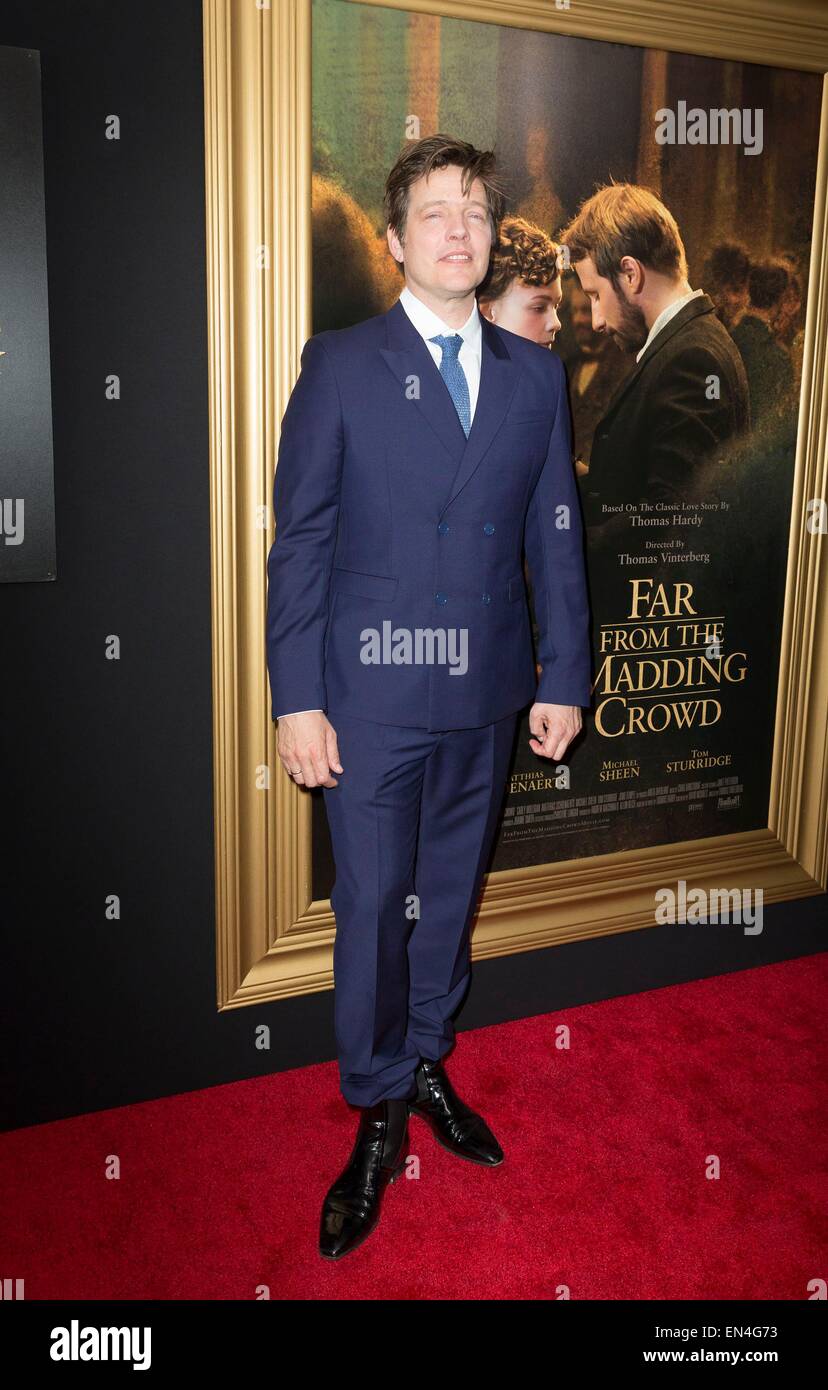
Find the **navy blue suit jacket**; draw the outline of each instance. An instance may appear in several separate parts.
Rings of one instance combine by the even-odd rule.
[[[562,362],[549,350],[482,319],[480,390],[468,441],[444,381],[425,343],[398,300],[388,312],[345,329],[320,332],[303,346],[300,373],[283,418],[274,485],[276,533],[268,558],[267,653],[273,716],[320,706],[334,722],[338,710],[376,721],[436,730],[486,725],[536,700],[587,707],[591,691],[591,660],[582,519],[571,453],[570,417]],[[444,662],[366,664],[361,655],[365,628],[381,632],[399,629],[467,629],[468,670],[458,675]],[[532,583],[542,675],[537,678],[522,561],[524,543]]]

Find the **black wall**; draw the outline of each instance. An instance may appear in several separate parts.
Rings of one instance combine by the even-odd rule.
[[[8,824],[3,838],[2,927],[2,1129],[9,1129],[334,1058],[332,992],[219,1015],[216,1010],[211,767],[209,482],[204,214],[201,5],[197,0],[6,0],[0,10],[0,44],[37,48],[42,60],[57,536],[57,581],[2,586],[2,780]],[[825,897],[767,909],[763,936],[748,939],[726,926],[661,928],[478,964],[459,1026],[463,1029],[811,952],[824,946]],[[270,1054],[254,1048],[254,1028],[265,1021],[273,1030]],[[114,372],[121,380],[121,401],[105,399],[105,379]],[[104,139],[105,118],[120,116],[121,140]],[[108,635],[120,637],[121,660],[104,659]],[[107,921],[104,900],[120,896],[121,920]]]

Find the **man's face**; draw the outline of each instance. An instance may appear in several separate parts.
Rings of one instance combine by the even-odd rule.
[[[450,165],[418,180],[410,186],[404,241],[400,242],[392,228],[387,230],[388,244],[395,259],[404,264],[406,283],[415,294],[418,290],[439,301],[461,298],[471,293],[486,275],[490,257],[492,233],[485,187],[480,179],[474,180],[465,196],[461,192],[462,171],[459,166]]]
[[[562,301],[562,287],[560,275],[556,276],[545,285],[535,286],[529,285],[519,278],[514,279],[505,293],[496,300],[482,303],[481,308],[486,317],[492,317],[498,326],[550,348],[561,326],[558,311]]]
[[[591,304],[593,330],[600,334],[609,334],[623,351],[637,353],[647,340],[648,330],[643,312],[639,306],[624,297],[624,278],[620,280],[621,292],[617,292],[609,279],[599,275],[591,257],[573,263],[581,285]]]

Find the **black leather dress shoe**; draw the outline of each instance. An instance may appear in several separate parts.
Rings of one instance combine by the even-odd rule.
[[[441,1062],[422,1058],[415,1074],[417,1094],[407,1102],[409,1112],[420,1116],[428,1122],[440,1144],[454,1154],[479,1164],[495,1166],[503,1161],[503,1151],[485,1121],[461,1100],[455,1092]]]
[[[329,1190],[323,1204],[320,1229],[319,1253],[326,1259],[339,1259],[362,1243],[374,1229],[380,1217],[381,1203],[385,1187],[404,1171],[407,1156],[408,1134],[407,1103],[405,1099],[385,1099],[362,1109],[357,1135],[348,1163]]]

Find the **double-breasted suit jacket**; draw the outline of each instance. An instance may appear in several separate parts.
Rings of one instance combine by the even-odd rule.
[[[468,440],[450,393],[425,343],[398,300],[388,312],[345,329],[322,332],[308,340],[282,425],[274,487],[276,535],[268,557],[267,655],[273,715],[321,707],[334,723],[337,710],[382,723],[440,730],[484,726],[533,701],[587,706],[591,689],[591,662],[582,521],[572,460],[570,419],[562,363],[545,348],[482,319],[480,391]],[[389,656],[401,632],[443,632],[466,629],[467,663],[408,658],[402,644]],[[525,544],[539,633],[536,669],[521,555]],[[378,663],[366,660],[366,631],[378,634],[384,655]]]

